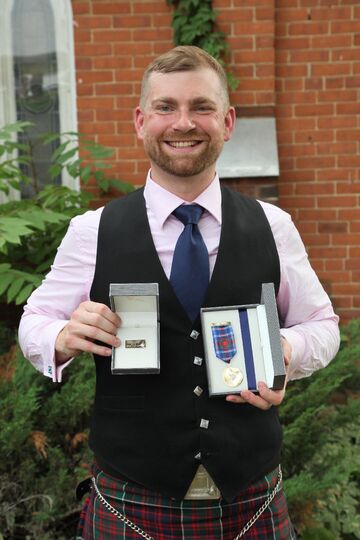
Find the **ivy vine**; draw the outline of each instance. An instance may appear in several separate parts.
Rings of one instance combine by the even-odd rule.
[[[203,49],[220,62],[225,68],[227,72],[228,84],[231,89],[235,91],[240,81],[230,72],[226,68],[225,58],[229,48],[226,42],[226,36],[224,32],[214,31],[214,28],[217,12],[212,6],[212,0],[167,0],[167,4],[175,7],[174,11],[172,25],[174,32],[174,41],[175,45],[195,45]]]

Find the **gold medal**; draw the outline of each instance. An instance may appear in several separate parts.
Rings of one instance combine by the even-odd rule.
[[[229,366],[228,365],[223,372],[223,379],[225,383],[226,384],[231,387],[235,387],[240,385],[244,378],[242,373],[238,368]]]

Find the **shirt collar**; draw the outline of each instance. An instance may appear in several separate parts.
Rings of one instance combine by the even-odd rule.
[[[146,202],[146,206],[153,214],[161,227],[176,208],[184,203],[189,203],[181,198],[162,187],[151,178],[151,172],[149,170],[144,190],[144,197]],[[200,205],[212,215],[218,222],[221,226],[222,219],[221,206],[221,195],[220,182],[217,173],[212,182],[192,203],[196,203]]]

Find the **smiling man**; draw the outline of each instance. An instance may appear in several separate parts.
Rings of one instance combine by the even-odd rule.
[[[20,326],[20,342],[24,353],[36,368],[59,383],[63,369],[83,350],[94,354],[97,380],[90,444],[95,456],[91,494],[87,497],[78,530],[78,540],[135,539],[141,537],[158,540],[231,540],[242,537],[257,540],[295,539],[282,488],[280,457],[282,434],[276,406],[284,400],[285,390],[270,390],[263,381],[257,381],[258,392],[247,391],[209,398],[201,333],[200,308],[260,303],[261,283],[274,282],[288,379],[304,377],[327,364],[337,352],[339,343],[338,321],[328,297],[311,267],[303,245],[289,215],[275,207],[220,187],[215,165],[224,144],[231,136],[235,121],[234,107],[230,107],[225,73],[219,63],[199,48],[178,47],[154,60],[144,74],[140,103],[135,112],[135,128],[151,163],[144,188],[94,211],[73,219],[44,284],[29,298]],[[110,365],[111,347],[121,345],[116,335],[122,320],[109,309],[109,283],[159,283],[161,372],[157,375],[112,375]]]

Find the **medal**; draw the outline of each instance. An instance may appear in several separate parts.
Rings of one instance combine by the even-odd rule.
[[[225,383],[226,384],[231,387],[235,387],[240,385],[244,378],[242,373],[238,368],[229,366],[223,371],[223,379]]]
[[[229,364],[231,360],[237,353],[237,352],[234,334],[231,322],[224,322],[222,323],[215,323],[211,324],[212,335],[215,353],[216,357],[225,363]],[[235,367],[227,366],[223,372],[223,379],[226,385],[233,387],[240,385],[243,379],[243,375],[239,369]]]

